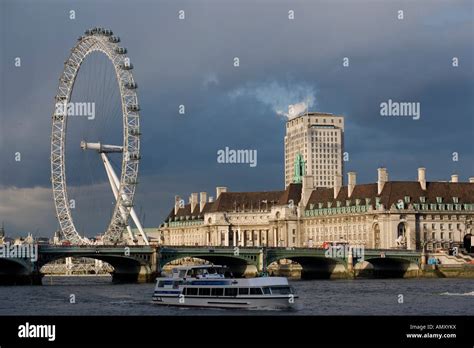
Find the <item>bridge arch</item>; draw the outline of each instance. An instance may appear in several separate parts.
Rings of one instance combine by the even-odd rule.
[[[218,247],[205,248],[199,247],[163,247],[158,250],[159,272],[167,264],[173,261],[184,258],[189,257],[202,259],[214,264],[227,265],[236,277],[247,276],[254,276],[261,270],[263,265],[262,258],[262,253],[260,248]]]
[[[32,277],[32,273],[33,267],[31,263],[23,259],[19,258],[0,258],[0,285],[15,285],[32,284],[36,282]]]
[[[61,254],[39,260],[38,265],[39,269],[52,262],[70,257],[81,257],[104,261],[112,266],[113,270],[111,273],[113,282],[117,283],[128,282],[141,282],[145,276],[145,279],[149,274],[154,273],[150,268],[150,267],[145,261],[135,257],[114,255],[92,254],[84,254],[82,253],[77,255],[71,254]]]
[[[75,275],[95,274],[96,275],[109,273],[111,275],[114,269],[112,265],[102,260],[75,256],[77,257],[67,257],[64,259],[66,262],[59,263],[56,261],[63,260],[62,258],[50,261],[47,263],[42,265],[40,272],[45,275],[54,275],[58,274]],[[100,261],[104,264],[99,264],[95,261]],[[67,262],[69,258],[71,262]]]
[[[289,255],[285,256],[283,255],[277,258],[272,258],[267,261],[267,267],[269,267],[276,262],[286,259],[298,263],[301,267],[301,279],[328,279],[345,278],[347,277],[346,266],[342,260],[321,256],[295,256]]]
[[[401,278],[415,276],[418,274],[419,268],[418,264],[408,259],[391,257],[372,257],[364,259],[364,261],[358,262],[354,267],[355,276],[365,278],[365,277],[374,278]]]
[[[228,267],[231,271],[235,277],[242,277],[248,275],[256,275],[258,271],[256,266],[243,257],[223,255],[195,254],[186,255],[180,254],[165,257],[160,260],[160,266],[161,270],[165,266],[171,262],[186,258],[194,258],[203,260],[218,265],[224,265]]]

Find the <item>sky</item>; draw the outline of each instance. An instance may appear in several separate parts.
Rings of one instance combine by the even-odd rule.
[[[146,227],[158,226],[171,209],[175,194],[187,199],[191,193],[204,191],[215,197],[215,186],[226,186],[231,191],[255,191],[282,190],[284,185],[284,136],[289,104],[308,103],[310,111],[327,112],[345,116],[344,150],[350,155],[343,171],[356,171],[358,184],[376,181],[378,167],[386,166],[391,180],[417,180],[417,167],[426,167],[428,180],[447,180],[456,172],[462,182],[474,175],[474,148],[473,1],[417,1],[268,1],[51,1],[0,0],[0,219],[10,236],[32,234],[50,237],[57,228],[50,181],[50,148],[51,116],[64,61],[84,30],[96,26],[109,28],[120,37],[134,66],[133,75],[138,84],[142,133],[140,173],[135,206]],[[66,157],[70,190],[78,197],[77,218],[81,233],[92,236],[106,227],[113,197],[98,156],[81,154],[76,145]],[[98,117],[96,121],[70,127],[71,140],[86,134],[92,141],[97,137],[120,137],[120,118]],[[380,116],[380,104],[389,100],[420,103],[420,118]],[[258,150],[258,165],[217,163],[217,151],[225,148]],[[95,61],[91,59],[78,74],[83,87],[100,82],[94,73]],[[81,170],[87,166],[91,167],[89,182]],[[179,113],[179,105],[185,105],[185,115]],[[178,19],[180,9],[184,11],[185,19]],[[21,66],[15,66],[16,57],[21,58]],[[349,66],[343,66],[344,57],[349,58]],[[458,67],[453,66],[453,57],[458,59]],[[239,60],[239,67],[233,66],[236,56]],[[293,11],[295,19],[289,19],[289,11]],[[116,105],[111,101],[110,114]]]

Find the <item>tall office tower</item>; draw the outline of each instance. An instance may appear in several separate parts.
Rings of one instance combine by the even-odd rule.
[[[343,116],[338,116],[328,113],[311,112],[289,119],[286,124],[285,147],[285,187],[294,182],[301,182],[302,175],[312,175],[314,178],[314,183],[315,187],[333,187],[337,176],[342,180],[343,170],[343,148],[344,120]],[[304,167],[303,171],[300,169]]]

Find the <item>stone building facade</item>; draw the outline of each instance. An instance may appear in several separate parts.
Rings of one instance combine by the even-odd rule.
[[[357,185],[355,172],[348,173],[347,186],[341,186],[342,178],[337,175],[332,188],[316,187],[312,175],[303,176],[302,183],[290,183],[284,191],[254,192],[228,192],[226,187],[216,188],[216,201],[209,201],[205,192],[191,194],[187,205],[179,196],[175,196],[175,205],[157,232],[159,240],[166,245],[211,246],[248,246],[291,247],[320,247],[329,242],[345,243],[383,249],[398,248],[414,250],[447,248],[461,243],[465,235],[472,232],[474,216],[474,177],[467,182],[459,182],[457,176],[453,175],[450,182],[426,182],[425,168],[418,168],[418,181],[389,181],[387,169],[379,167],[375,183]]]

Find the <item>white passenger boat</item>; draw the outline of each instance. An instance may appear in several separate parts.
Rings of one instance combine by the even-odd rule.
[[[190,307],[238,308],[249,309],[287,309],[293,307],[297,298],[293,288],[289,286],[287,278],[280,277],[234,278],[227,267],[215,265],[206,265],[204,266],[197,266],[179,267],[172,270],[172,277],[158,278],[153,295],[153,300],[156,304]]]

